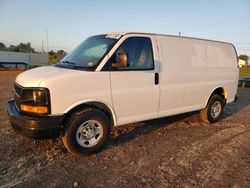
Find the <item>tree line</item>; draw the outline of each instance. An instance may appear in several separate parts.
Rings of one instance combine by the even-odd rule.
[[[249,56],[245,55],[241,55],[240,54],[239,59],[245,60],[244,61],[248,62]]]
[[[34,53],[35,53],[34,47],[33,49],[31,45],[31,43],[30,42],[24,43],[20,43],[17,45],[10,45],[8,48],[4,43],[0,42],[0,50],[3,51],[19,52]]]

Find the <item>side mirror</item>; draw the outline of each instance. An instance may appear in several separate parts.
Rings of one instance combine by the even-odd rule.
[[[117,59],[117,63],[113,63],[112,66],[112,67],[116,68],[121,67],[128,67],[128,57],[126,52],[122,52],[118,53]]]

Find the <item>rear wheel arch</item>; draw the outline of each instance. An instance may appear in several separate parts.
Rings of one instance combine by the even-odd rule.
[[[225,104],[226,102],[228,94],[227,96],[227,91],[225,88],[221,87],[218,87],[216,88],[212,91],[207,99],[206,103],[206,107],[208,105],[209,101],[213,95],[214,96],[216,94],[221,96],[224,100]]]

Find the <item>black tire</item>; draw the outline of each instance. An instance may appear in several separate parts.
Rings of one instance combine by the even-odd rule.
[[[200,118],[203,122],[210,123],[215,123],[219,121],[223,113],[225,103],[223,97],[217,94],[215,94],[210,98],[206,108],[200,111]],[[213,107],[214,106],[216,107]]]
[[[103,147],[110,134],[109,120],[105,113],[95,108],[87,108],[78,111],[72,114],[65,122],[63,131],[62,135],[62,139],[65,146],[71,153],[78,155],[95,153],[100,151]],[[85,138],[87,128],[90,133],[87,133],[87,135],[94,136],[91,138]],[[96,134],[97,125],[98,126],[98,130],[103,133]],[[90,145],[95,142],[90,142],[91,139],[97,142],[92,146]],[[93,124],[92,126],[92,122],[94,122]]]

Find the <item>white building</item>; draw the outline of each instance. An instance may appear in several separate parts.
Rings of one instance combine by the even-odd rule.
[[[247,65],[247,61],[241,59],[240,58],[238,63],[240,68],[245,67],[243,66]]]
[[[44,66],[48,65],[48,55],[46,54],[28,53],[18,52],[0,51],[0,66],[1,64],[5,67],[14,67],[12,66],[21,63],[25,64],[30,67],[39,66]]]

